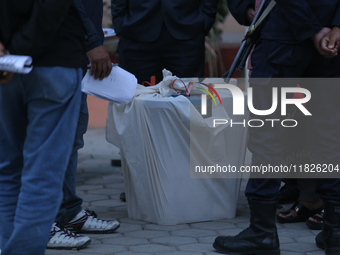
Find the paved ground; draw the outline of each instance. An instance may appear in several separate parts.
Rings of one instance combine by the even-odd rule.
[[[237,217],[233,219],[228,219],[190,224],[184,224],[173,226],[162,226],[128,218],[126,204],[119,200],[119,194],[124,191],[124,185],[120,167],[111,167],[111,159],[119,157],[117,149],[105,141],[105,129],[89,129],[85,137],[85,147],[80,151],[78,171],[77,192],[84,200],[84,206],[96,212],[101,219],[117,219],[121,222],[121,226],[116,233],[103,235],[89,235],[93,241],[89,247],[79,251],[73,250],[69,251],[47,250],[45,255],[85,255],[89,254],[98,255],[116,255],[149,255],[153,254],[172,255],[217,255],[212,246],[214,239],[217,235],[235,235],[249,225],[249,212],[246,199],[243,194],[246,180],[243,181],[237,209]],[[314,241],[315,236],[319,231],[309,230],[303,222],[293,224],[277,224],[281,247],[281,255],[320,255],[324,253],[316,247]]]

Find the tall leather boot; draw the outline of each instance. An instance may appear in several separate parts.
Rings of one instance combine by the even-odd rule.
[[[324,249],[327,255],[340,255],[340,201],[328,201],[324,200],[324,213],[323,220],[324,224],[323,229],[316,237],[316,244],[319,248]]]
[[[279,242],[275,220],[277,205],[277,201],[259,201],[248,199],[251,214],[250,219],[250,226],[235,236],[220,236],[215,239],[213,246],[218,252],[226,254],[245,255],[251,254],[260,255],[280,255]]]

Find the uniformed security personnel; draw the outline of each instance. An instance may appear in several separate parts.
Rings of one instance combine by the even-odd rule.
[[[276,0],[277,5],[267,18],[262,29],[261,36],[252,55],[252,62],[253,70],[250,80],[250,86],[254,88],[253,99],[254,107],[259,110],[266,110],[272,107],[272,87],[279,87],[296,86],[296,84],[279,83],[271,78],[297,78],[301,77],[336,78],[340,77],[340,58],[337,54],[340,38],[340,0]],[[249,227],[234,237],[218,236],[213,245],[218,252],[244,255],[248,254],[263,255],[280,255],[279,243],[275,221],[275,216],[281,179],[249,179],[245,192],[249,203],[251,214]],[[339,111],[340,85],[330,81],[326,84],[324,79],[316,79],[315,83],[321,83],[307,88],[313,97],[308,106],[308,110],[313,113],[312,124],[307,132],[312,132],[315,137],[315,147],[316,163],[325,163],[335,167],[340,164],[340,115]],[[340,255],[340,179],[322,179],[318,181],[317,193],[323,200],[325,212],[324,217],[324,229],[316,238],[316,243],[319,248],[325,249],[326,254]],[[282,164],[284,160],[284,134],[286,130],[282,127],[272,128],[264,126],[260,128],[250,128],[248,146],[253,156],[252,161],[253,165],[269,164],[274,166]],[[246,14],[249,8],[253,8],[253,0],[229,0],[228,4],[231,12],[241,25],[249,25]],[[264,116],[269,119],[282,119],[280,111],[275,111],[271,116]],[[252,114],[251,118],[260,118]]]

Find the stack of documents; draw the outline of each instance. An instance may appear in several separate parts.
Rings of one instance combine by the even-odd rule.
[[[32,59],[30,56],[10,55],[6,55],[2,57],[0,57],[0,71],[6,71],[10,72],[27,74],[28,73],[32,70],[33,66],[32,65]]]
[[[93,76],[90,75],[90,71],[88,71],[82,81],[82,91],[87,94],[94,96],[98,98],[117,103],[121,103],[126,104],[130,103],[135,93],[137,85],[137,80],[134,75],[119,67],[114,65],[109,76],[101,81],[98,79],[95,80]]]

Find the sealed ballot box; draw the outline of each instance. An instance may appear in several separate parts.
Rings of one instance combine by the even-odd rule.
[[[107,140],[119,148],[121,153],[122,164],[128,213],[129,217],[162,225],[171,225],[212,220],[235,217],[237,201],[242,177],[240,173],[210,173],[205,170],[210,166],[224,166],[231,165],[239,168],[244,162],[246,143],[247,129],[241,126],[233,128],[226,124],[214,128],[212,118],[216,115],[219,119],[228,120],[232,118],[240,121],[245,116],[233,116],[232,111],[233,100],[230,91],[226,90],[219,91],[219,97],[223,105],[212,103],[212,117],[204,117],[199,110],[200,88],[192,92],[193,96],[187,97],[167,89],[173,80],[178,78],[170,75],[165,76],[162,82],[153,87],[138,87],[134,99],[128,105],[109,103],[107,123]],[[207,109],[211,101],[207,99]]]

